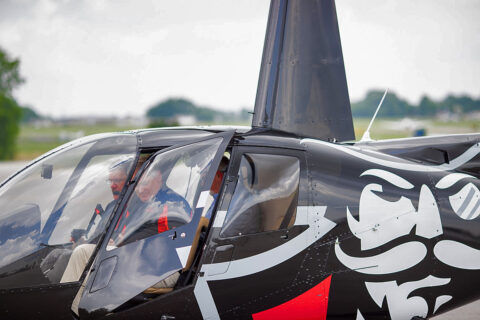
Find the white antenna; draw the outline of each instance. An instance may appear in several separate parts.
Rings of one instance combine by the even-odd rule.
[[[387,94],[388,90],[388,88],[387,88],[373,116],[369,124],[360,141],[358,142],[371,141],[372,141],[371,137],[370,136],[370,129],[381,106]]]

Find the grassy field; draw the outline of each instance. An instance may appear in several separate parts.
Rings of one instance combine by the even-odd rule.
[[[376,140],[400,138],[411,137],[419,129],[424,129],[426,135],[442,135],[466,133],[480,133],[480,122],[477,120],[467,120],[447,122],[443,122],[430,119],[406,119],[376,119],[370,131],[370,135],[372,139]],[[359,140],[368,126],[370,119],[354,119],[354,123],[356,139]]]
[[[30,160],[42,154],[55,147],[81,136],[105,132],[116,132],[134,129],[138,129],[133,127],[120,127],[112,125],[78,126],[61,126],[37,127],[25,125],[21,127],[21,131],[18,138],[16,160]],[[480,132],[480,122],[467,120],[456,122],[444,122],[429,120],[395,119],[377,119],[374,123],[370,132],[371,138],[376,140],[397,138],[410,137],[417,128],[424,128],[427,135],[466,133]],[[356,139],[360,139],[367,127],[370,119],[355,119],[354,122]],[[249,123],[239,124],[240,125],[250,125]]]
[[[27,125],[23,125],[21,129],[17,142],[17,150],[15,160],[30,160],[52,149],[69,141],[79,137],[98,133],[109,132],[116,132],[134,129],[133,127],[119,127],[111,125],[79,126],[64,126],[36,127]]]

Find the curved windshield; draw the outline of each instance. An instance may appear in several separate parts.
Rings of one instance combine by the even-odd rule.
[[[120,194],[132,165],[136,150],[136,139],[134,135],[126,134],[116,134],[83,140],[49,155],[40,160],[18,174],[0,188],[0,258],[0,288],[7,287],[59,282],[72,248],[82,243],[96,243]],[[22,283],[21,272],[32,272],[36,267],[40,267],[43,277],[38,275],[29,283]],[[12,284],[7,280],[11,276],[18,276],[20,280]],[[66,262],[59,267],[59,260]]]

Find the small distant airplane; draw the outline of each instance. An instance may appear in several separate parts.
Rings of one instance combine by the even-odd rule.
[[[97,135],[76,140],[41,156],[5,181],[0,188],[0,319],[94,319],[98,318],[187,319],[426,319],[478,299],[480,291],[480,134],[356,142],[354,133],[334,1],[330,0],[272,0],[271,4],[253,119],[251,128],[213,127],[184,127],[142,130]]]

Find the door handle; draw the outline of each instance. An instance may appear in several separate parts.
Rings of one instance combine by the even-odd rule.
[[[176,232],[177,231],[173,231],[173,233],[167,236],[173,240],[177,237]]]

